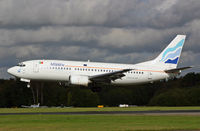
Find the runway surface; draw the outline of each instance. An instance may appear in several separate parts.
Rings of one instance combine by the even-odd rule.
[[[74,112],[29,112],[25,113],[27,112],[21,113],[0,113],[1,117],[3,115],[118,115],[122,114],[126,115],[130,114],[128,115],[199,115],[200,117],[200,110],[161,110],[163,111],[159,110],[153,110],[151,111],[90,111]]]

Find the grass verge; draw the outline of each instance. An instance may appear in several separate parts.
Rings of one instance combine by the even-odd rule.
[[[89,111],[145,111],[162,110],[200,110],[200,107],[130,107],[126,108],[112,107],[98,108],[94,107],[92,108],[0,108],[0,113],[16,113],[33,112],[72,112]]]
[[[144,130],[196,130],[200,129],[200,117],[198,116],[158,116],[144,115],[146,116],[140,115],[13,115],[9,116],[1,116],[0,121],[0,130],[13,130],[18,131],[16,130],[25,131],[27,130],[32,131],[36,131],[34,130],[41,131],[46,130],[51,131],[58,130],[62,131],[63,130],[82,130],[80,131],[89,130]]]

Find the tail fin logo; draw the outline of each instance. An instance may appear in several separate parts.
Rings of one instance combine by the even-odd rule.
[[[164,52],[160,61],[165,63],[176,64],[178,63],[178,60],[180,56],[182,48],[184,43],[184,39],[183,38],[180,42],[173,47],[171,48],[167,48]]]

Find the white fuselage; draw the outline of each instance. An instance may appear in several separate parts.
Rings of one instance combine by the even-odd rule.
[[[169,74],[165,72],[164,73],[164,69],[159,69],[158,67],[154,67],[146,65],[145,66],[140,64],[132,65],[134,64],[125,64],[103,63],[93,62],[73,61],[51,60],[34,60],[30,61],[27,61],[22,63],[26,66],[15,66],[9,69],[8,72],[13,75],[19,78],[30,80],[59,81],[69,82],[70,76],[92,76],[97,75],[118,71],[124,69],[133,69],[133,70],[123,73],[126,75],[123,77],[110,82],[112,83],[110,84],[124,85],[128,85],[146,83],[164,79],[165,79],[175,75],[173,74]]]
[[[126,85],[130,85],[137,84],[146,83],[169,78],[178,75],[182,70],[187,69],[192,67],[177,68],[177,67],[186,36],[184,35],[177,35],[170,43],[155,59],[148,61],[136,64],[124,64],[106,63],[94,62],[74,61],[52,60],[37,60],[27,61],[17,64],[19,65],[8,69],[8,73],[17,77],[21,78],[21,80],[29,83],[27,86],[29,87],[30,81],[39,80],[45,80],[43,81],[49,80],[53,81],[66,82],[72,85],[91,86],[95,87],[99,84],[107,84]],[[97,88],[93,88],[94,92],[97,89]]]

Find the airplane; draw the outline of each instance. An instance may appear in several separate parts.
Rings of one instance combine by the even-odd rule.
[[[180,75],[181,71],[187,69],[192,68],[192,66],[177,68],[186,36],[187,35],[177,35],[171,42],[155,59],[140,63],[136,64],[129,64],[109,63],[105,63],[85,61],[74,61],[52,60],[32,60],[19,63],[17,66],[12,67],[7,70],[8,73],[18,78],[22,81],[27,83],[27,87],[30,87],[30,83],[33,81],[54,81],[63,82],[69,85],[81,86],[90,87],[93,92],[99,92],[101,89],[101,85],[117,85],[121,86],[126,85],[133,85],[146,83],[150,83],[161,80],[165,79],[169,79]]]
[[[37,104],[36,104],[28,106],[23,105],[20,107],[25,108],[39,108],[40,107],[40,103],[39,103]]]

